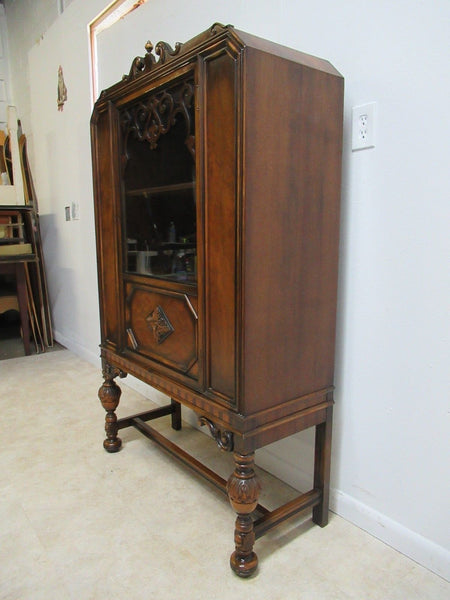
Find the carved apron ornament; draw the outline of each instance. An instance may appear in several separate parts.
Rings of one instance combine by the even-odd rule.
[[[215,441],[220,449],[229,452],[233,450],[234,444],[234,438],[233,433],[229,431],[221,430],[210,420],[204,416],[199,417],[199,422],[201,426],[206,425],[209,429],[212,436]]]

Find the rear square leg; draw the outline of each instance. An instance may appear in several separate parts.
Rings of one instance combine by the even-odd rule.
[[[328,523],[329,499],[330,473],[331,453],[332,427],[332,419],[333,407],[331,404],[326,410],[326,417],[325,421],[316,426],[315,445],[314,480],[314,488],[321,490],[322,494],[321,502],[313,508],[313,522],[324,528]]]
[[[174,430],[181,430],[182,426],[181,413],[181,404],[172,398],[171,397],[171,402],[173,409],[173,411],[171,415],[171,425]]]

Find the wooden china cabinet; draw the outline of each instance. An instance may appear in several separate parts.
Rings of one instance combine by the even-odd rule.
[[[173,49],[166,43],[146,44],[146,56],[134,59],[130,72],[120,82],[101,93],[91,117],[101,323],[101,351],[104,381],[98,395],[107,413],[105,449],[113,453],[121,448],[118,430],[132,425],[227,493],[237,515],[231,567],[240,576],[250,576],[258,566],[253,541],[286,518],[312,507],[314,523],[327,524],[332,416],[343,102],[343,79],[329,63],[216,23],[209,30]],[[257,503],[260,485],[253,469],[256,449],[312,426],[316,427],[314,480],[309,491],[271,513]],[[171,414],[173,428],[181,428],[180,404],[195,410],[201,424],[206,425],[222,450],[234,453],[235,469],[227,482],[148,425],[152,419]],[[115,414],[121,391],[114,378],[131,374],[170,396],[167,406],[118,420]]]

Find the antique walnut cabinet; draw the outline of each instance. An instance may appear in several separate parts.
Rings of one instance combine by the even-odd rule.
[[[104,381],[98,395],[107,413],[105,449],[113,453],[121,448],[118,430],[132,425],[227,493],[237,515],[231,567],[240,576],[252,575],[258,565],[253,541],[286,518],[312,507],[314,523],[327,524],[333,390],[342,127],[343,79],[329,63],[216,23],[208,31],[173,49],[166,43],[146,44],[147,55],[134,59],[129,74],[99,96],[91,120],[101,323],[101,351]],[[253,468],[256,449],[312,426],[316,426],[314,478],[310,491],[272,512],[257,504],[260,487]],[[148,425],[149,420],[170,414],[174,429],[181,428],[181,404],[193,409],[223,450],[234,453],[235,469],[227,482]],[[118,420],[115,413],[121,392],[114,378],[131,374],[170,396],[168,405]]]

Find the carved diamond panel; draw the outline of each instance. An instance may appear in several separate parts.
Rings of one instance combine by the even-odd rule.
[[[154,338],[159,345],[166,340],[174,331],[174,329],[163,309],[161,306],[157,305],[155,309],[145,318],[149,326],[153,331]]]
[[[199,372],[197,332],[198,320],[197,312],[198,308],[197,297],[166,290],[152,289],[131,283],[126,283],[125,323],[127,338],[127,349],[139,354],[143,360],[150,360],[152,369],[172,369],[174,373],[187,375],[190,381],[198,380]]]

